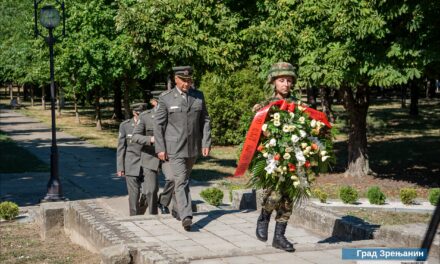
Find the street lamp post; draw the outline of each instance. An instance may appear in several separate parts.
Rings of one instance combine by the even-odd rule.
[[[60,23],[60,16],[58,10],[54,7],[50,5],[47,5],[41,8],[40,13],[40,21],[41,25],[48,29],[49,33],[48,37],[41,35],[38,29],[37,20],[37,14],[38,4],[43,0],[34,0],[35,36],[39,35],[45,39],[49,46],[50,64],[50,80],[51,102],[51,126],[52,138],[51,147],[50,164],[51,168],[49,181],[47,185],[47,193],[42,201],[55,201],[66,200],[63,196],[60,178],[59,178],[58,155],[58,150],[56,140],[56,128],[55,105],[56,97],[54,79],[54,58],[53,47],[55,40],[53,33],[54,28]],[[63,37],[65,34],[65,25],[64,2],[61,3],[57,0],[55,1],[60,4],[63,12]]]

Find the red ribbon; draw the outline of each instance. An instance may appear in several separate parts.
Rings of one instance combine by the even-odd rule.
[[[247,134],[245,140],[244,144],[237,167],[234,174],[234,177],[238,177],[244,175],[249,165],[252,160],[260,138],[261,132],[262,127],[266,120],[267,115],[269,111],[272,106],[277,106],[283,111],[293,112],[295,108],[295,103],[290,103],[285,100],[279,100],[269,104],[256,113],[255,117],[254,117]],[[308,113],[310,118],[315,119],[324,123],[327,127],[331,128],[331,124],[329,123],[325,114],[321,112],[311,108],[303,106],[305,108],[304,112]]]

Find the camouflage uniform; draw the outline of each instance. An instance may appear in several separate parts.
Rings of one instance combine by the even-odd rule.
[[[293,244],[288,241],[285,236],[284,237],[288,221],[292,213],[293,203],[292,199],[287,195],[269,188],[264,190],[263,189],[262,210],[257,222],[256,235],[259,240],[263,241],[267,241],[268,237],[268,227],[271,215],[274,210],[276,211],[275,222],[276,220],[275,232],[272,245],[276,248],[291,252],[294,251]],[[296,75],[294,71],[294,67],[289,63],[283,62],[273,64],[268,74],[268,82],[276,92],[274,81],[277,78],[283,76],[290,76],[296,79]],[[272,102],[280,99],[274,96],[269,100],[259,105],[261,107],[266,105]],[[290,92],[285,99],[291,101],[295,100],[295,98],[291,96],[292,92]]]

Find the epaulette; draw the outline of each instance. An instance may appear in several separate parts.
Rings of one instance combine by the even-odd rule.
[[[168,90],[163,92],[159,95],[159,98],[170,93],[171,93],[172,90]]]
[[[138,116],[142,116],[146,114],[151,113],[152,109],[148,109],[144,111]]]
[[[128,120],[124,120],[123,122],[120,123],[123,124],[130,122],[131,119],[126,119]]]

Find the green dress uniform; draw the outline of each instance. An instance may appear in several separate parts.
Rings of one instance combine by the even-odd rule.
[[[142,192],[145,197],[146,206],[148,207],[149,214],[157,214],[158,186],[158,173],[160,164],[160,160],[156,156],[154,147],[150,140],[153,136],[154,120],[155,109],[150,109],[140,114],[139,119],[139,124],[135,128],[133,132],[133,141],[141,145],[142,146],[141,153],[141,163],[144,179],[142,186]]]
[[[196,159],[200,154],[202,148],[210,148],[211,142],[210,119],[206,107],[203,93],[194,89],[188,89],[188,93],[183,93],[176,87],[162,94],[159,98],[155,119],[154,135],[155,139],[155,153],[166,152],[170,160],[163,165],[170,167],[169,171],[165,171],[165,175],[170,181],[174,183],[174,190],[175,194],[173,197],[174,207],[181,219],[192,218],[192,214],[191,199],[189,185],[191,171]]]
[[[119,132],[117,152],[117,171],[124,171],[126,180],[128,194],[129,196],[129,211],[131,216],[134,215],[141,214],[141,210],[139,202],[140,192],[144,178],[141,175],[141,153],[142,145],[141,145],[132,141],[133,130],[137,125],[133,118],[132,118],[120,123]]]

